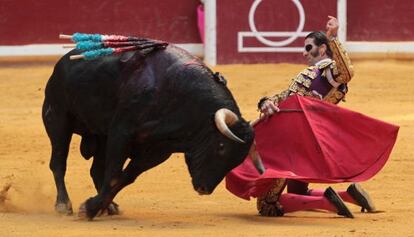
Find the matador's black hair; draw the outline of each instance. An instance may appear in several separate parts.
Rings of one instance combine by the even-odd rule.
[[[316,31],[309,33],[305,38],[305,39],[310,38],[314,39],[314,42],[316,46],[320,46],[323,44],[325,44],[327,48],[327,52],[326,52],[329,57],[332,58],[333,54],[331,49],[329,45],[329,40],[324,32],[320,31]]]

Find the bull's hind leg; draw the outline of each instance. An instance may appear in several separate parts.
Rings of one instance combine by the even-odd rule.
[[[42,112],[43,120],[47,133],[51,142],[52,152],[49,166],[53,174],[57,190],[57,196],[55,206],[55,210],[59,213],[71,215],[73,212],[72,205],[67,191],[64,179],[66,171],[66,165],[70,142],[72,136],[72,132],[70,127],[68,118],[54,110],[52,106],[45,101]]]

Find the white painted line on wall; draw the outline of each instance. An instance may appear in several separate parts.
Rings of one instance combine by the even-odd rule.
[[[346,44],[347,51],[353,53],[414,53],[414,41],[387,42],[355,41],[347,41]]]
[[[345,43],[347,39],[347,0],[338,0],[337,3],[337,17],[339,25],[338,36],[339,41]]]
[[[29,45],[7,46],[0,46],[0,56],[35,56],[40,55],[38,56],[51,55],[62,55],[70,51],[70,49],[66,49],[62,48],[63,44],[33,44]]]
[[[388,42],[376,42],[354,41],[348,41],[346,44],[347,51],[351,53],[414,53],[414,41]],[[62,55],[71,50],[69,49],[64,49],[62,44],[34,44],[32,45],[6,46],[0,46],[0,56],[37,56],[58,55]],[[241,47],[238,52],[302,52],[304,48],[300,47],[278,48],[274,47],[262,48],[264,47]],[[206,55],[203,45],[199,43],[193,44],[175,44],[175,45],[184,49],[196,56],[201,57]],[[207,64],[214,65],[212,61],[208,61]]]
[[[32,44],[30,45],[6,46],[0,46],[0,56],[36,56],[57,55],[63,55],[71,50],[67,48],[63,48],[63,44]],[[173,44],[184,49],[188,51],[192,54],[199,57],[203,57],[204,53],[204,49],[202,44],[198,43],[190,44]]]
[[[217,57],[216,30],[217,30],[216,23],[217,18],[216,15],[216,0],[205,0],[204,7],[205,5],[205,38],[204,59],[206,63],[212,66],[216,65],[217,63]]]

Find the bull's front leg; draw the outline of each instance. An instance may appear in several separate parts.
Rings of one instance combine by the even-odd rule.
[[[93,180],[93,181],[98,194],[102,188],[104,180],[105,174],[105,164],[106,142],[107,137],[101,137],[99,138],[98,139],[98,148],[95,155],[94,156],[92,165],[90,170],[90,174]],[[114,202],[112,202],[108,207],[106,211],[108,215],[118,215],[119,213],[119,206]]]
[[[110,180],[109,184],[105,183],[101,193],[97,196],[93,198],[88,199],[83,206],[81,206],[80,214],[87,217],[90,221],[97,214],[105,209],[112,201],[118,192],[128,185],[134,182],[138,175],[152,168],[165,161],[172,153],[166,151],[164,152],[158,148],[154,148],[144,153],[139,157],[133,157],[126,167],[121,173]]]
[[[109,205],[112,201],[117,193],[122,189],[116,186],[117,182],[121,177],[123,172],[122,169],[127,158],[129,146],[133,134],[123,134],[119,132],[112,132],[108,137],[106,148],[105,171],[105,175],[103,184],[98,193],[95,197],[89,198],[86,202],[82,204],[79,210],[79,217],[86,217],[89,219],[93,219],[99,212],[103,212]],[[121,129],[120,131],[126,131]]]

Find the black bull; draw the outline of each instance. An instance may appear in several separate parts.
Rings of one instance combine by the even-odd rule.
[[[185,159],[191,176],[194,189],[201,194],[210,194],[229,171],[241,163],[246,156],[254,138],[252,127],[242,118],[238,107],[228,88],[201,61],[176,47],[170,45],[162,50],[156,50],[145,56],[141,51],[91,60],[70,60],[68,56],[80,53],[74,50],[62,57],[56,65],[46,87],[42,114],[45,127],[51,142],[52,150],[50,165],[57,188],[56,210],[72,214],[72,206],[64,183],[69,146],[73,132],[82,136],[81,153],[85,158],[94,157],[90,173],[98,193],[95,197],[90,198],[80,207],[80,213],[92,219],[101,211],[107,209],[118,192],[134,181],[139,174],[162,163],[174,152],[181,152],[185,154]],[[128,165],[123,169],[126,159],[130,159]]]

